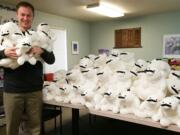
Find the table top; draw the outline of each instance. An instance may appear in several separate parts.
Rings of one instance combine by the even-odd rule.
[[[132,114],[119,114],[121,113],[116,114],[111,111],[102,111],[93,109],[89,109],[84,106],[80,104],[76,104],[62,103],[61,102],[59,103],[52,100],[53,101],[44,101],[44,103],[58,106],[66,107],[76,109],[87,109],[90,114],[94,114],[95,115],[107,117],[120,120],[126,121],[139,124],[145,125],[153,127],[160,128],[166,130],[168,130],[178,132],[180,133],[180,127],[178,127],[175,125],[171,125],[167,127],[163,127],[159,122],[156,122],[149,118],[141,118],[136,116]]]
[[[54,105],[59,106],[71,108],[78,109],[86,109],[86,107],[80,104],[74,104],[59,102],[57,102],[53,100],[49,100],[51,101],[43,101],[43,103]]]
[[[136,116],[132,114],[119,114],[121,113],[116,114],[111,111],[100,111],[91,109],[90,108],[89,113],[101,116],[108,117],[116,119],[130,122],[140,124],[149,126],[163,129],[172,131],[179,132],[180,134],[180,127],[178,127],[175,125],[171,125],[167,127],[163,127],[159,122],[156,122],[149,118],[141,118]]]

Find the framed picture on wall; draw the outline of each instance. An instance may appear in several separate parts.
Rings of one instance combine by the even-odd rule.
[[[164,35],[163,40],[163,57],[170,58],[180,58],[180,34],[171,34],[169,35]]]
[[[72,54],[79,54],[79,43],[76,41],[72,41]]]

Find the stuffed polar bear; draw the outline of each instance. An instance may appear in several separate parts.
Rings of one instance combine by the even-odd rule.
[[[105,54],[100,54],[94,58],[94,67],[104,67],[107,61],[108,56]]]
[[[16,40],[20,37],[22,37],[22,33],[16,23],[11,22],[7,22],[7,23],[0,25],[0,34],[1,46],[2,48],[2,46],[6,48],[7,47],[13,47],[16,42]]]
[[[56,89],[57,91],[57,87],[55,83],[53,82],[46,82],[46,84],[44,84],[43,91],[43,100],[46,101],[54,100],[54,98],[57,94],[57,93]]]
[[[98,97],[104,97],[104,93],[108,90],[108,88],[112,86],[112,84],[110,82],[111,78],[113,74],[111,70],[107,67],[103,67],[105,68],[98,68],[97,71],[97,76],[98,82],[97,80],[97,85],[96,89],[97,87],[95,98],[94,96],[95,100],[97,100],[102,99]]]
[[[180,79],[167,79],[168,91],[171,93],[169,94],[178,95],[180,94]]]
[[[62,85],[57,87],[58,91],[57,89],[56,96],[54,98],[56,102],[59,102],[70,103],[72,98],[76,98],[75,97],[77,94],[72,85],[66,84],[62,84]]]
[[[120,53],[120,50],[118,49],[113,49],[111,50],[110,51],[109,57],[110,56],[115,57],[119,57]]]
[[[34,65],[36,64],[36,60],[35,57],[29,55],[28,53],[30,50],[32,46],[32,40],[31,38],[26,36],[27,37],[21,38],[23,39],[18,39],[17,41],[16,48],[16,52],[18,56],[17,62],[19,65],[23,65],[27,60],[30,64]]]
[[[111,57],[110,55],[107,59],[106,64],[105,66],[109,67],[110,71],[111,69],[113,73],[114,71],[119,70],[121,69],[122,70],[127,68],[125,67],[123,62],[121,61],[120,60],[118,56],[117,57],[113,56]]]
[[[82,86],[84,82],[84,78],[79,68],[75,68],[71,69],[71,70],[67,72],[66,77],[67,80],[69,84],[74,85],[78,85]]]
[[[148,96],[154,95],[157,96],[158,101],[162,100],[166,95],[167,93],[167,85],[166,80],[159,70],[155,69],[150,69],[148,70],[142,71],[138,73],[138,77],[137,80],[134,81],[132,86],[131,88],[133,93],[134,93],[142,100],[146,100]]]
[[[114,95],[113,97],[112,91],[108,90],[110,91],[106,90],[108,91],[104,92],[102,99],[101,97],[99,103],[96,104],[95,107],[96,110],[107,111],[112,111],[113,107],[114,99]]]
[[[92,67],[91,68],[87,68],[86,70],[81,71],[84,79],[84,84],[82,86],[83,89],[90,91],[96,91],[98,87],[98,83],[97,70]]]
[[[119,57],[122,64],[123,65],[125,66],[125,69],[130,70],[131,70],[134,65],[135,61],[134,53],[132,52],[120,52]]]
[[[155,115],[156,115],[160,106],[160,104],[157,98],[158,97],[151,95],[153,96],[148,96],[148,98],[141,103],[139,108],[138,111],[136,111],[135,115],[139,117],[146,118],[153,118],[154,116]]]
[[[140,105],[140,99],[130,91],[122,91],[124,92],[120,92],[118,96],[116,98],[115,102],[113,106],[113,113],[116,113],[120,112],[122,114],[135,114],[138,109]]]
[[[85,105],[86,101],[86,100],[84,96],[86,95],[86,91],[84,89],[83,91],[80,85],[73,85],[73,90],[75,94],[73,95],[75,95],[73,98],[72,97],[70,102],[73,104],[78,104]]]
[[[171,70],[171,71],[167,80],[168,89],[169,93],[175,95],[179,95],[180,93],[180,71],[176,70]]]
[[[169,79],[180,79],[180,71],[178,70],[171,70],[169,75],[168,78]]]
[[[111,88],[115,90],[119,93],[119,92],[126,91],[131,88],[132,84],[132,76],[133,76],[131,72],[127,70],[116,70],[113,74],[113,75],[110,80]]]
[[[76,93],[75,97],[71,99],[71,103],[74,104],[79,104],[84,105],[88,108],[90,109],[95,108],[95,105],[98,104],[99,104],[99,103],[102,98],[100,95],[101,98],[98,100],[96,94],[95,96],[96,92],[94,91],[85,90],[83,89],[82,91],[81,87],[78,87],[78,90],[79,88],[77,95]]]
[[[6,23],[0,26],[0,50],[4,50],[5,48],[14,47],[16,43],[18,38],[22,38],[22,33],[18,27],[17,24],[16,24],[12,22],[7,22],[9,23]],[[14,59],[8,58],[4,58],[0,60],[0,66],[1,66],[13,69],[17,68],[19,66],[16,60]]]
[[[57,80],[57,81],[61,79],[61,78],[65,79],[66,77],[67,71],[63,69],[59,69],[61,70],[56,70],[58,71],[54,72],[53,76],[53,80]]]
[[[87,68],[93,67],[93,63],[94,65],[93,61],[89,58],[91,57],[86,56],[82,58],[79,63],[80,69],[83,70]]]
[[[104,98],[108,97],[103,95],[103,94],[109,92],[107,93],[111,93],[110,97],[115,99],[119,93],[125,91],[130,90],[132,84],[131,73],[129,71],[125,70],[119,70],[115,72],[111,77],[105,84],[100,86],[96,93],[95,98],[97,98],[96,101],[97,101],[102,98],[99,96],[103,96],[103,98]],[[96,108],[97,110],[97,107]]]
[[[105,66],[97,69],[97,75],[98,81],[99,85],[98,83],[99,86],[103,86],[103,87],[107,85],[108,87],[108,84],[113,74],[113,72],[108,68],[110,67]]]
[[[56,82],[57,85],[66,84],[68,83],[68,80],[66,78],[67,71],[63,69],[61,69],[59,70],[55,72],[54,71],[53,77],[53,81]]]
[[[179,128],[180,126],[180,107],[179,102],[180,102],[178,98],[174,96],[169,96],[171,97],[167,97],[163,99],[160,103],[160,107],[157,114],[153,118],[154,121],[159,121],[160,119],[160,123],[161,125],[166,127],[172,124],[176,124]]]
[[[134,64],[134,65],[131,70],[132,71],[136,73],[139,71],[143,71],[147,69],[148,66],[148,62],[142,59],[138,59]]]
[[[86,106],[86,107],[90,109],[95,108],[95,105],[99,103],[100,102],[100,98],[99,100],[97,100],[96,93],[95,91],[85,90],[81,93],[81,98],[84,98],[80,100],[82,101],[80,102],[81,104]]]
[[[28,51],[29,51],[30,47],[27,47],[27,45],[38,39],[35,33],[35,32],[26,31],[25,34],[23,34],[17,25],[18,24],[16,24],[12,22],[9,22],[2,25],[1,26],[1,31],[0,29],[1,37],[0,35],[1,42],[1,46],[0,50],[2,50],[9,47],[15,47],[17,48],[16,52],[18,56],[19,56],[17,60],[12,59],[8,58],[7,58],[0,60],[0,65],[14,69],[18,67],[20,65],[24,64],[25,61],[29,61],[30,63],[34,65],[36,63],[36,59],[31,55],[25,53]]]
[[[163,78],[167,78],[168,77],[171,70],[170,65],[166,62],[162,60],[157,59],[153,59],[150,63],[148,67],[148,68],[152,69],[150,68],[154,68],[157,69],[160,73],[161,71],[161,74],[165,77]]]
[[[54,42],[56,38],[54,33],[52,31],[47,23],[41,22],[43,23],[40,23],[37,27],[37,31],[36,29],[38,40],[39,38],[38,43],[39,46],[50,52],[51,52],[53,48],[53,42]]]
[[[91,97],[89,99],[91,100],[88,101],[86,100],[85,106],[90,109],[92,109],[92,108],[97,110],[101,109],[100,108],[99,104],[100,102],[103,98],[104,97],[100,94],[95,92],[92,92],[88,91],[90,92],[85,94],[89,97]]]
[[[94,60],[97,56],[94,54],[88,54],[87,58],[88,56],[90,60],[91,59],[94,63]]]

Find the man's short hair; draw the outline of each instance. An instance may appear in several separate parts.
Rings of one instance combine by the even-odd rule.
[[[34,9],[33,5],[27,2],[23,1],[19,2],[16,6],[16,13],[20,7],[28,7],[32,10],[33,14],[34,17]]]

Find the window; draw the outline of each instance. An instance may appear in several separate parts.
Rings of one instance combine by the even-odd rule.
[[[131,28],[127,29],[123,29],[115,30],[115,47],[113,48],[140,48],[141,46],[141,28]]]

